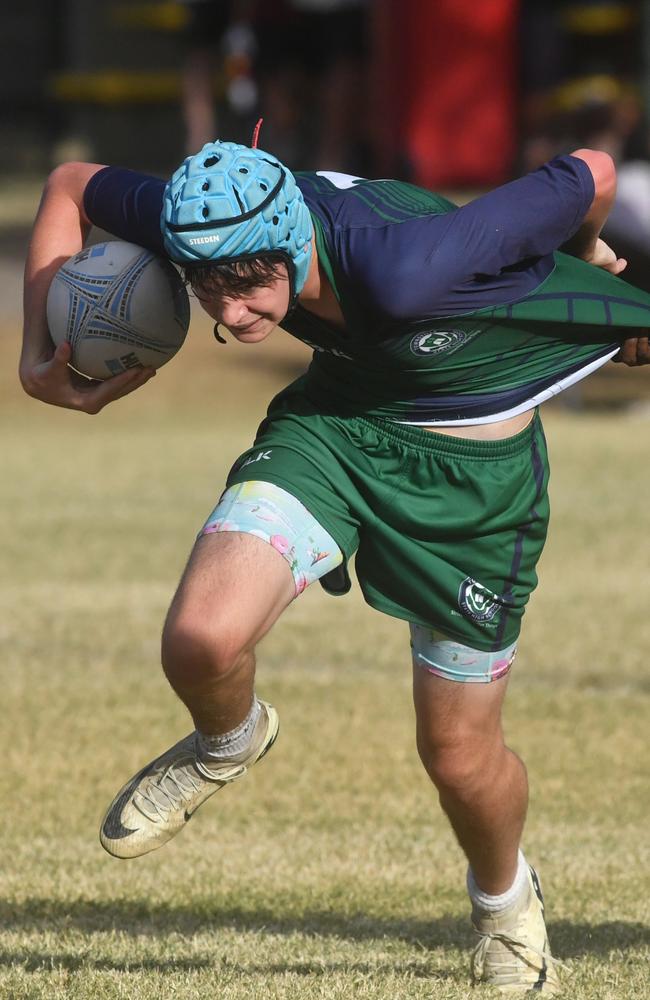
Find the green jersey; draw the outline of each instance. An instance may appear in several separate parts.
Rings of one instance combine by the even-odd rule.
[[[401,422],[430,425],[477,423],[501,418],[528,409],[588,374],[615,354],[631,327],[650,327],[650,295],[603,271],[557,250],[577,230],[593,198],[593,182],[586,164],[576,157],[561,157],[530,175],[459,208],[440,196],[397,181],[371,181],[334,174],[299,174],[297,179],[314,218],[319,259],[336,293],[346,326],[338,329],[298,306],[285,321],[284,328],[316,350],[305,381],[305,390],[318,407],[339,414],[367,414]]]

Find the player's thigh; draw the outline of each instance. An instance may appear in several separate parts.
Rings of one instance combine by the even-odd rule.
[[[232,642],[243,648],[255,644],[268,630],[295,596],[295,585],[289,565],[275,549],[260,538],[245,532],[226,532],[201,535],[196,542],[172,603],[167,620],[166,631],[190,631],[207,636],[232,636]]]
[[[306,506],[287,490],[265,481],[249,480],[228,487],[203,526],[171,609],[166,632],[174,625],[177,632],[190,630],[208,638],[216,632],[221,644],[233,648],[250,646],[261,638],[292,599],[297,598],[309,584],[325,576],[342,563],[344,557],[335,540]]]
[[[417,725],[416,736],[418,753],[427,772],[439,791],[465,791],[478,788],[503,751],[503,739],[501,727],[501,709],[507,685],[507,676],[488,684],[470,684],[446,679],[423,670],[415,663],[414,668],[414,698]]]
[[[418,746],[421,752],[430,755],[447,751],[471,754],[501,739],[501,714],[508,681],[508,674],[488,683],[468,683],[443,677],[422,668],[417,662],[413,665],[413,693],[416,718]]]

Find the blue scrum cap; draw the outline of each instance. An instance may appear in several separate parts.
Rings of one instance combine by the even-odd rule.
[[[299,294],[306,280],[312,251],[312,223],[308,208],[291,172],[274,157],[264,151],[230,142],[217,141],[205,145],[199,153],[186,159],[173,175],[165,189],[161,222],[165,249],[170,258],[179,264],[198,263],[229,263],[260,256],[270,251],[283,253],[289,261],[294,293]]]

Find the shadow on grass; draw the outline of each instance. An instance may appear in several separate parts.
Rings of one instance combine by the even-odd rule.
[[[33,897],[21,903],[0,902],[0,924],[6,931],[99,933],[116,932],[138,935],[180,934],[185,936],[223,929],[244,932],[264,932],[277,935],[305,934],[317,937],[337,937],[351,942],[390,938],[419,946],[424,950],[448,947],[469,949],[476,940],[467,919],[452,916],[432,919],[388,918],[365,913],[342,913],[335,908],[303,911],[296,907],[295,900],[278,901],[277,909],[256,908],[249,910],[205,899],[188,906],[167,905],[138,900],[67,901]],[[549,934],[558,958],[572,958],[584,955],[604,955],[614,949],[626,950],[650,945],[650,927],[636,922],[614,921],[597,924],[578,923],[564,920],[549,923]],[[186,961],[187,968],[201,967],[207,963],[199,959]],[[76,956],[70,960],[85,963],[85,958]],[[0,964],[5,964],[7,956],[0,954]],[[162,963],[151,961],[150,966],[159,968]],[[144,963],[134,963],[139,969]]]
[[[191,959],[176,958],[167,960],[161,959],[115,960],[68,953],[62,950],[45,952],[23,949],[12,951],[0,951],[0,966],[15,968],[31,973],[61,969],[72,972],[88,969],[103,971],[133,972],[152,971],[159,973],[173,973],[198,970],[214,967],[215,963],[210,957]]]
[[[394,962],[372,963],[331,961],[333,962],[310,964],[306,962],[247,965],[246,972],[250,974],[274,974],[283,975],[287,973],[307,977],[329,976],[337,972],[354,972],[376,976],[382,974],[403,975],[435,981],[459,980],[458,971],[452,970],[447,971],[438,969],[432,971],[425,963],[419,964],[412,962]]]
[[[257,907],[247,910],[200,899],[195,905],[169,906],[137,900],[67,901],[42,898],[32,898],[20,903],[0,902],[0,926],[7,931],[100,933],[119,932],[137,935],[181,934],[186,936],[224,929],[245,932],[264,932],[277,935],[307,934],[317,937],[338,937],[346,940],[359,941],[387,938],[406,941],[425,948],[470,946],[474,938],[468,920],[449,916],[436,919],[384,918],[364,913],[343,913],[333,909],[302,911],[289,899],[283,913],[282,902],[273,910]]]
[[[650,925],[620,921],[613,921],[595,925],[565,921],[548,922],[549,935],[554,954],[560,959],[577,958],[586,955],[605,955],[614,950],[624,950],[650,946]]]
[[[49,972],[61,969],[71,972],[87,970],[129,973],[152,972],[159,974],[173,974],[211,969],[215,974],[233,972],[240,976],[294,975],[315,978],[329,976],[338,972],[357,973],[364,975],[406,975],[431,981],[448,981],[460,978],[457,970],[428,969],[425,961],[419,964],[412,962],[390,962],[374,963],[333,961],[329,962],[292,962],[242,965],[235,962],[228,962],[216,957],[189,959],[177,958],[166,960],[157,959],[117,960],[53,951],[45,952],[20,949],[14,952],[0,951],[0,967],[19,968],[26,973]]]

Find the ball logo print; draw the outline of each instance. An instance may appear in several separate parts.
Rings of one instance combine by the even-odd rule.
[[[121,241],[112,241],[85,248],[63,264],[56,273],[48,292],[47,317],[51,337],[55,345],[68,340],[72,347],[72,367],[91,378],[105,379],[139,365],[159,368],[175,355],[184,342],[190,319],[189,298],[179,273],[170,262],[137,245]]]
[[[462,611],[470,618],[478,623],[488,622],[493,619],[500,609],[499,597],[488,589],[470,577],[466,577],[462,582],[459,590],[458,603]]]
[[[470,336],[468,332],[460,330],[451,330],[447,331],[435,330],[417,334],[411,341],[410,348],[413,354],[423,356],[434,355],[444,352],[455,351],[466,343]]]

